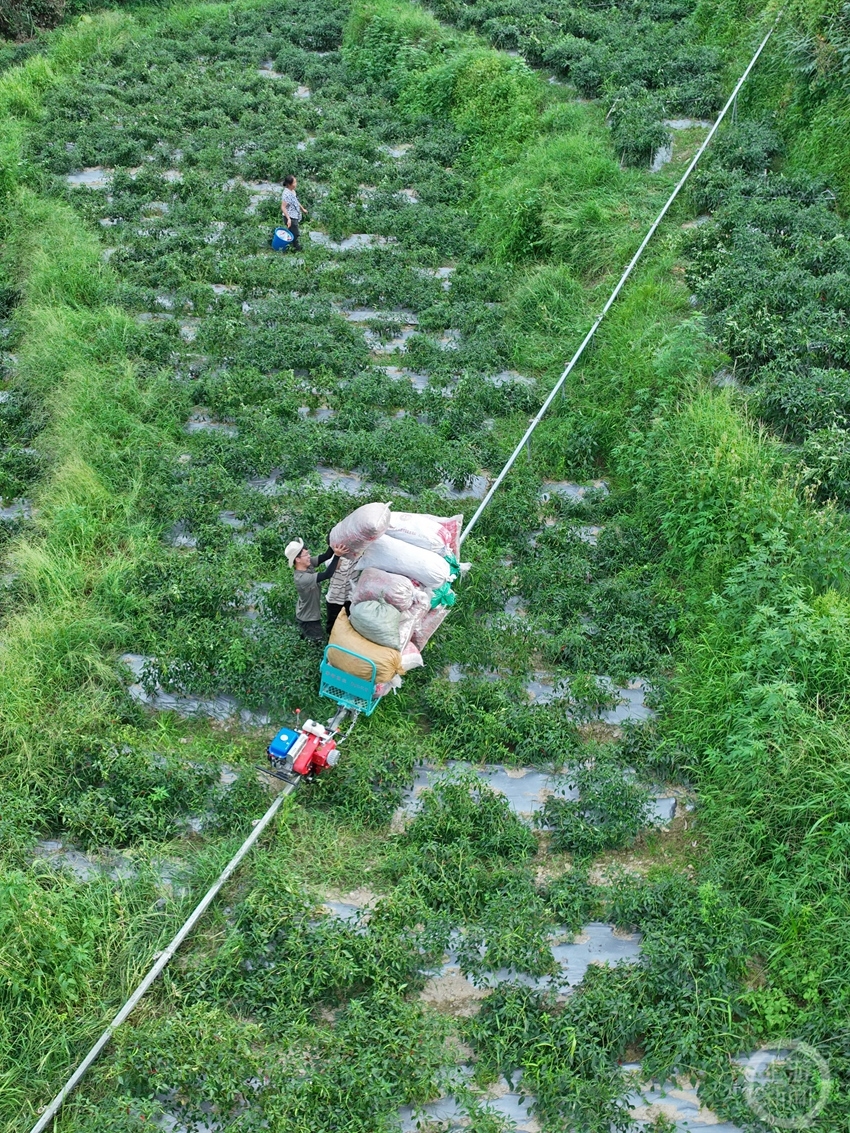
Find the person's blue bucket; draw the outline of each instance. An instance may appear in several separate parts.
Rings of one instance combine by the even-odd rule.
[[[287,249],[294,240],[292,232],[286,227],[276,228],[273,234],[272,241],[272,248],[275,250]]]

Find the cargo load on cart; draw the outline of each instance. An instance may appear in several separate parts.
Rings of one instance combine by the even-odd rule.
[[[468,566],[459,562],[462,516],[440,517],[434,515],[393,511],[387,503],[367,503],[348,515],[330,532],[330,543],[347,547],[347,556],[353,560],[350,612],[341,612],[335,622],[322,661],[320,694],[335,700],[342,707],[369,715],[383,695],[400,687],[405,673],[424,664],[421,652],[456,600],[452,585]]]

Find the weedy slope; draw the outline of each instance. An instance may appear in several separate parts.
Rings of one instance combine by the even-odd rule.
[[[711,114],[739,51],[722,16],[689,5],[619,6],[603,28],[593,6],[519,14],[455,4],[432,15],[409,4],[259,1],[99,16],[57,31],[40,54],[0,76],[4,347],[4,504],[27,493],[8,532],[1,671],[0,1113],[5,1129],[25,1129],[265,805],[253,769],[271,729],[296,707],[319,717],[315,650],[296,635],[284,545],[297,532],[315,546],[360,497],[468,517],[582,335],[700,137],[700,125],[676,132],[670,163],[649,172],[661,116]],[[822,1127],[838,1128],[846,1067],[834,1042],[847,995],[842,860],[846,821],[847,531],[841,514],[843,441],[840,221],[801,178],[789,190],[774,135],[742,122],[720,149],[599,334],[598,343],[467,544],[475,567],[419,672],[352,735],[342,764],[299,798],[63,1114],[63,1130],[138,1129],[154,1118],[190,1127],[395,1130],[400,1109],[453,1091],[479,1130],[505,1127],[482,1099],[485,1085],[521,1070],[543,1130],[630,1127],[623,1062],[640,1057],[646,1074],[691,1073],[723,1114],[749,1121],[733,1057],[767,1039],[803,1037],[824,1049],[836,1081]],[[565,778],[529,826],[467,766],[425,792],[415,816],[397,811],[421,761],[563,771]],[[551,941],[597,918],[644,933],[640,963],[591,969],[566,1000],[539,982],[555,972]],[[310,213],[301,256],[270,251],[281,179],[293,170]],[[470,1018],[444,1016],[420,997],[448,951],[477,987]],[[791,452],[751,425],[738,394],[711,384],[727,351],[755,392],[755,410],[803,449]],[[699,810],[665,831],[649,829],[652,794],[697,792]],[[613,726],[616,691],[640,693],[644,685],[659,718]],[[147,710],[141,694],[177,705],[250,712],[222,723]],[[585,102],[481,37],[547,65],[597,101]],[[368,909],[349,921],[327,915],[325,901],[366,889]],[[56,868],[59,839],[85,853],[84,881]],[[779,264],[805,301],[789,305],[770,279]],[[661,44],[671,60],[663,76],[645,69]],[[827,342],[816,360],[798,349],[815,332]],[[687,225],[705,207],[714,218],[694,232]]]

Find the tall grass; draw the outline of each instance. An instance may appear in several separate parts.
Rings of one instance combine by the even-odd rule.
[[[13,315],[19,343],[16,383],[47,406],[48,424],[38,441],[49,471],[37,489],[32,531],[12,545],[7,564],[18,576],[18,605],[5,621],[0,656],[0,791],[3,831],[0,914],[0,1125],[18,1129],[22,1114],[33,1120],[38,1106],[139,977],[155,948],[180,915],[178,905],[163,900],[162,883],[152,872],[118,890],[107,876],[83,885],[50,869],[22,868],[34,829],[55,818],[69,780],[81,768],[80,756],[114,740],[123,714],[113,653],[131,642],[123,612],[131,598],[126,580],[155,536],[138,507],[138,487],[156,463],[167,459],[178,419],[168,398],[160,406],[140,384],[126,352],[133,339],[133,322],[110,303],[115,285],[96,240],[69,208],[6,181],[3,272],[21,300]],[[94,25],[60,34],[51,68],[33,66],[5,105],[21,109],[21,90],[36,98],[38,83],[81,63],[86,53],[114,43],[122,21],[105,16],[101,35]]]
[[[8,622],[0,650],[0,738],[5,776],[50,778],[57,770],[54,732],[63,716],[77,730],[95,727],[113,717],[108,689],[116,679],[106,657],[125,642],[127,628],[115,619],[115,598],[123,591],[123,581],[153,534],[135,508],[138,488],[155,465],[169,458],[168,433],[177,433],[177,415],[165,423],[146,420],[150,406],[126,354],[133,324],[122,312],[106,305],[113,286],[97,242],[68,207],[40,200],[22,188],[11,211],[12,233],[6,252],[7,271],[23,297],[15,317],[21,337],[18,382],[47,402],[50,423],[38,442],[49,459],[51,472],[37,493],[36,533],[13,547],[10,561],[29,600]]]
[[[427,11],[398,0],[370,0],[352,6],[345,32],[343,44],[344,56],[351,66],[376,82],[385,81],[389,76],[397,74],[402,83],[411,66],[421,68],[429,63],[454,37]]]
[[[106,874],[83,881],[44,865],[33,864],[25,870],[8,866],[0,870],[0,1129],[16,1133],[36,1120],[40,1107],[55,1093],[61,1078],[96,1038],[107,1021],[139,981],[155,955],[186,918],[188,898],[176,896],[163,882],[160,861],[135,856],[135,876],[119,886]],[[209,885],[235,850],[241,838],[197,854],[181,880],[200,889]],[[97,1128],[112,1128],[108,1121]]]
[[[489,167],[477,205],[481,234],[499,261],[519,263],[542,257],[570,265],[580,279],[591,283],[628,262],[649,222],[656,201],[653,193],[647,191],[646,179],[631,171],[624,171],[612,155],[604,125],[588,113],[577,130],[559,117],[553,121],[553,131],[525,145],[521,157],[506,168]]]

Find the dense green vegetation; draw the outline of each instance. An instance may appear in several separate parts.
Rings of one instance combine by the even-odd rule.
[[[39,55],[0,76],[4,370],[2,496],[34,498],[9,526],[0,675],[0,1010],[0,1111],[4,1129],[24,1129],[265,805],[251,768],[269,731],[147,713],[128,697],[121,653],[145,654],[144,687],[236,700],[279,721],[295,705],[319,717],[313,648],[296,637],[283,545],[296,531],[317,546],[353,502],[338,475],[357,471],[367,493],[421,510],[473,510],[473,478],[502,464],[701,135],[677,131],[672,163],[657,174],[620,167],[618,155],[646,164],[661,116],[711,113],[750,30],[737,6],[669,5],[550,8],[455,5],[430,14],[408,4],[259,1],[98,16],[54,32]],[[214,1114],[229,1128],[392,1130],[398,1106],[433,1098],[474,1048],[476,1081],[461,1090],[476,1129],[498,1128],[473,1088],[521,1068],[544,1129],[629,1127],[620,1063],[638,1054],[648,1074],[693,1073],[713,1106],[742,1124],[752,1121],[729,1059],[767,1039],[805,1038],[828,1058],[836,1084],[819,1128],[838,1129],[846,1108],[846,898],[848,599],[847,487],[844,224],[824,189],[843,193],[839,165],[809,166],[794,121],[825,121],[842,43],[837,15],[800,22],[793,12],[787,35],[804,45],[826,28],[834,62],[811,75],[778,51],[677,215],[600,333],[597,345],[466,547],[476,565],[418,674],[353,735],[341,765],[291,809],[140,1015],[65,1111],[62,1129],[137,1129],[164,1110],[191,1124]],[[487,996],[479,1013],[461,1024],[422,1005],[417,994],[449,945],[466,973],[549,974],[551,930],[575,931],[594,916],[645,933],[639,965],[593,969],[566,1003],[512,980]],[[541,835],[469,775],[449,779],[399,834],[386,829],[418,759],[487,761],[563,770],[565,790],[547,800]],[[136,877],[82,882],[31,857],[38,835],[123,851]],[[272,255],[267,242],[279,209],[273,184],[293,168],[324,244],[307,240],[303,257]],[[593,722],[610,701],[595,675],[652,681],[659,722],[612,731]],[[699,834],[646,832],[648,790],[666,782],[697,789]],[[318,912],[330,889],[364,885],[383,895],[369,915],[347,923]],[[542,668],[570,694],[547,705],[528,704],[524,685]],[[567,78],[591,103],[490,47],[472,29]],[[572,502],[549,482],[605,475],[614,487]],[[65,175],[92,165],[109,169],[108,186],[69,188]],[[746,395],[709,383],[720,366],[733,367]],[[781,116],[765,127],[765,107],[785,83]],[[605,117],[624,95],[644,118]],[[338,246],[352,232],[372,235],[363,247]],[[756,431],[749,408],[785,442]],[[405,332],[405,354],[380,354]],[[707,210],[707,224],[676,227]],[[524,617],[504,611],[520,595]]]
[[[787,165],[791,169],[823,177],[846,211],[850,186],[850,152],[844,124],[848,102],[848,85],[846,69],[847,13],[844,5],[831,0],[821,4],[794,3],[782,35],[783,52],[773,52],[770,67],[764,71],[753,91],[754,108],[763,113],[773,111],[787,149]]]
[[[615,149],[628,164],[647,164],[655,151],[672,139],[663,119],[683,115],[702,119],[718,111],[723,100],[722,51],[700,39],[707,13],[697,0],[651,0],[645,3],[623,0],[607,4],[584,1],[515,3],[510,0],[438,0],[433,11],[461,27],[477,27],[502,49],[517,51],[532,65],[551,68],[556,76],[568,79],[584,99],[604,99],[611,121]]]
[[[836,498],[846,505],[850,496],[850,451],[847,423],[850,406],[850,382],[846,344],[847,283],[850,278],[845,226],[832,207],[833,196],[819,178],[768,171],[781,148],[773,131],[758,122],[746,122],[731,133],[718,159],[709,163],[699,176],[693,193],[699,208],[712,211],[712,220],[698,228],[692,240],[688,275],[722,345],[735,363],[735,372],[753,389],[751,404],[759,416],[787,440],[802,445],[801,458],[804,482],[813,484],[821,498]]]

